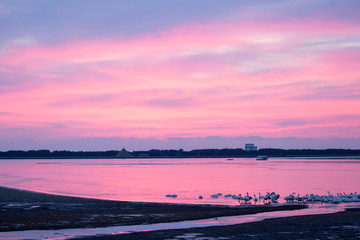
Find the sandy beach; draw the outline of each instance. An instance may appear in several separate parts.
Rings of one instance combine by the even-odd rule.
[[[42,230],[53,229],[103,227],[112,226],[159,223],[212,218],[224,216],[231,216],[271,211],[291,210],[304,208],[304,205],[289,205],[272,207],[266,206],[250,206],[246,207],[232,206],[194,205],[114,201],[85,198],[71,197],[47,194],[0,187],[0,231]],[[194,237],[218,238],[223,237],[231,239],[241,239],[250,237],[254,239],[261,239],[270,237],[280,239],[287,239],[294,235],[302,239],[327,239],[326,236],[338,236],[334,239],[349,239],[360,238],[360,209],[353,209],[348,211],[332,214],[306,216],[272,219],[259,222],[228,226],[184,229],[180,230],[170,230],[125,234],[121,235],[101,236],[92,237],[87,239],[165,239]]]

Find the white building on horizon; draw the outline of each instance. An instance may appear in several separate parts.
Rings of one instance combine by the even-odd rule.
[[[250,143],[246,143],[245,146],[245,151],[257,151],[257,146],[253,145],[255,144]]]

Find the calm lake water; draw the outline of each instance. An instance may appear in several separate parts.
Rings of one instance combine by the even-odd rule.
[[[345,159],[327,158],[270,158],[266,161],[258,161],[248,158],[236,158],[230,161],[224,158],[178,159],[62,159],[0,160],[0,185],[5,186],[50,193],[106,199],[133,201],[184,203],[204,204],[203,203],[232,205],[239,204],[236,200],[222,196],[216,199],[210,198],[212,194],[220,193],[224,194],[258,194],[260,191],[263,196],[266,192],[275,192],[281,194],[281,199],[293,192],[303,195],[307,193],[326,194],[329,190],[332,194],[341,193],[360,192],[360,157],[350,157]],[[178,198],[166,198],[165,194],[177,194]],[[204,196],[202,200],[198,199],[200,195]]]

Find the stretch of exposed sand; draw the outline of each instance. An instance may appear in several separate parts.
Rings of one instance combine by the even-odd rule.
[[[289,205],[272,207],[264,206],[234,207],[226,206],[194,205],[132,202],[101,200],[53,195],[0,187],[0,231],[40,230],[51,229],[81,228],[144,224],[171,222],[248,214],[270,211],[290,210],[303,208],[303,205]],[[251,238],[256,239],[286,239],[292,237],[302,239],[326,239],[326,236],[336,236],[340,239],[346,238],[351,239],[360,238],[360,209],[351,209],[353,210],[333,214],[329,214],[270,219],[259,222],[217,227],[194,228],[177,230],[168,230],[93,237],[97,239],[171,239],[177,237],[189,238],[194,237],[193,239],[199,238],[224,237],[235,239]]]

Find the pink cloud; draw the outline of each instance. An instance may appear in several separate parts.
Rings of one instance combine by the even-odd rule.
[[[203,137],[211,135],[227,136],[252,135],[285,137],[290,136],[327,136],[358,137],[360,132],[349,131],[358,127],[358,120],[324,122],[304,119],[321,119],[325,116],[359,114],[358,82],[359,76],[358,40],[360,33],[357,26],[340,22],[318,22],[313,24],[296,22],[280,23],[247,22],[243,23],[232,22],[184,26],[172,30],[130,39],[86,39],[55,46],[25,46],[9,49],[0,59],[0,71],[20,75],[24,80],[14,84],[10,92],[5,85],[0,101],[9,103],[0,111],[14,113],[15,115],[0,115],[0,119],[8,124],[2,129],[20,126],[26,128],[31,132],[50,123],[81,121],[88,123],[83,125],[66,124],[66,129],[48,131],[50,135],[148,137]],[[296,123],[298,118],[306,124],[292,125],[280,124],[274,127],[274,121],[280,118]]]

